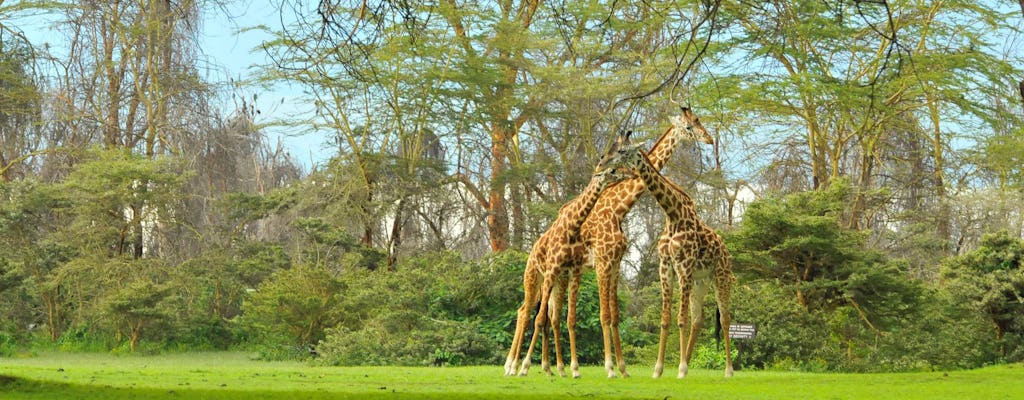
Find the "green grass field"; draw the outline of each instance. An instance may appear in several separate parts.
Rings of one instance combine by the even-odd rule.
[[[582,379],[548,377],[537,368],[527,377],[504,377],[500,366],[430,368],[424,367],[316,367],[301,363],[252,361],[243,353],[199,353],[152,356],[93,354],[44,354],[33,357],[0,358],[0,398],[5,399],[305,399],[350,398],[435,398],[454,399],[485,398],[576,398],[685,399],[1024,399],[1024,365],[1015,364],[968,371],[890,374],[826,374],[754,371],[738,371],[734,378],[726,380],[720,371],[697,370],[683,381],[668,376],[657,380],[649,378],[649,366],[632,365],[632,378],[607,380],[599,367],[584,367]]]

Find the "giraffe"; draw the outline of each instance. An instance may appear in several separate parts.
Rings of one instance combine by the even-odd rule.
[[[602,167],[606,160],[622,146],[628,144],[628,139],[620,136],[620,140],[612,143],[595,170],[590,182],[578,197],[562,206],[554,222],[533,245],[524,274],[524,300],[517,312],[516,330],[505,366],[505,375],[515,374],[529,316],[536,303],[540,305],[535,321],[535,329],[527,352],[518,373],[523,376],[528,372],[532,352],[539,334],[543,331],[544,341],[542,348],[542,368],[549,373],[547,328],[549,321],[553,331],[557,363],[560,374],[565,375],[558,335],[559,316],[562,292],[567,285],[571,292],[577,293],[584,251],[583,242],[579,239],[580,229],[604,189],[613,183],[611,171]],[[570,325],[570,349],[573,361],[576,366],[575,333]],[[575,314],[575,297],[569,305],[571,314]],[[557,283],[559,291],[554,291]],[[573,372],[578,376],[578,369]]]
[[[579,277],[584,267],[594,267],[597,273],[605,360],[605,367],[608,377],[616,377],[611,353],[613,348],[621,376],[627,376],[621,346],[617,289],[620,263],[627,247],[627,241],[620,226],[631,207],[645,190],[644,182],[638,178],[631,178],[611,185],[601,193],[596,205],[581,228],[580,239],[583,245],[583,254],[572,259],[572,280],[569,285],[569,309],[567,323],[570,338],[571,366],[574,377],[579,377],[579,369],[575,351],[575,308],[578,295]],[[680,115],[671,118],[671,125],[656,142],[651,149],[649,157],[658,168],[667,162],[679,142],[685,140],[696,140],[709,144],[713,143],[713,139],[689,108],[682,107]],[[520,316],[505,367],[506,376],[515,374],[519,361],[518,357],[525,330],[525,317]],[[535,244],[530,257],[534,258],[539,249],[547,249],[550,245],[542,242],[548,241],[543,235]],[[563,366],[556,337],[556,361],[561,373]],[[524,276],[524,289],[528,292],[536,289],[531,287]],[[552,314],[560,309],[557,303],[550,307]],[[526,274],[534,274],[529,261]],[[527,315],[533,307],[524,305]],[[541,365],[546,365],[547,359],[545,355]],[[558,288],[567,286],[563,280]],[[559,223],[557,219],[549,230]],[[560,295],[551,298],[560,301]],[[525,369],[520,369],[520,374],[526,373]],[[572,243],[575,248],[580,243]]]
[[[659,273],[662,289],[662,307],[658,356],[653,375],[656,379],[662,374],[669,319],[670,300],[672,296],[671,275],[674,269],[680,290],[677,320],[679,329],[680,359],[678,378],[684,378],[688,371],[688,366],[703,320],[703,303],[709,281],[715,290],[726,354],[726,377],[733,376],[729,331],[730,315],[728,311],[732,286],[735,281],[731,266],[731,257],[721,237],[697,216],[695,204],[686,192],[662,175],[644,153],[634,146],[619,148],[618,153],[608,161],[608,168],[626,168],[643,180],[649,192],[666,214],[666,224],[657,246],[660,260]],[[688,338],[684,329],[689,322],[690,328]]]
[[[627,247],[627,240],[621,229],[621,225],[630,209],[645,191],[644,181],[636,177],[619,182],[605,190],[581,230],[581,235],[597,276],[599,292],[605,370],[609,378],[616,377],[613,353],[619,371],[624,378],[628,376],[622,351],[619,326],[618,280],[620,264]],[[710,144],[715,141],[689,108],[681,107],[680,114],[670,119],[671,124],[651,148],[647,156],[657,170],[668,162],[679,142],[689,140]],[[571,328],[574,324],[574,315],[569,313],[567,325]],[[578,365],[572,364],[573,371],[578,370]],[[570,311],[574,308],[570,298]]]

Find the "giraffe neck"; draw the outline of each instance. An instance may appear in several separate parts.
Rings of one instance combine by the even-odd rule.
[[[611,187],[605,191],[609,195],[601,195],[615,200],[605,200],[614,202],[615,207],[607,207],[613,210],[612,216],[618,221],[622,221],[626,214],[645,191],[645,187],[640,179],[630,179]],[[670,124],[663,134],[655,143],[646,155],[653,165],[656,171],[660,170],[670,159],[677,145],[681,140],[679,135],[675,133],[675,124]],[[603,202],[601,204],[611,204]]]
[[[695,204],[688,194],[675,184],[663,176],[655,166],[651,160],[646,157],[641,153],[637,172],[643,180],[648,190],[666,214],[667,218],[671,221],[681,221],[686,215],[683,214],[695,213]]]
[[[564,216],[565,228],[570,234],[574,234],[578,233],[581,227],[595,206],[600,196],[601,191],[606,185],[602,182],[596,179],[592,179],[588,185],[580,195],[575,200],[571,202],[560,212],[560,216]]]
[[[669,127],[655,143],[646,155],[649,160],[653,165],[656,170],[660,171],[672,156],[676,147],[680,140],[680,135],[675,134],[676,127],[670,123]]]

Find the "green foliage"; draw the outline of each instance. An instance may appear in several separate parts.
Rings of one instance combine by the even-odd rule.
[[[740,285],[733,291],[732,310],[732,319],[738,323],[754,323],[757,328],[756,339],[741,342],[738,346],[742,346],[741,361],[743,366],[772,369],[784,369],[793,368],[814,371],[824,355],[820,352],[827,347],[828,334],[819,328],[828,325],[822,315],[811,313],[797,302],[791,289],[780,285],[766,282],[753,284]]]
[[[695,368],[711,370],[725,370],[725,353],[723,348],[712,341],[699,341],[694,350],[694,353],[691,359],[690,367]],[[737,361],[738,352],[734,343],[731,353],[733,363]]]
[[[174,271],[174,280],[181,286],[174,299],[175,325],[165,338],[184,347],[195,349],[226,349],[247,338],[247,331],[230,322],[241,314],[243,300],[264,281],[278,271],[290,268],[292,261],[280,246],[264,243],[238,240],[230,248],[212,248],[199,256],[182,263]]]
[[[741,229],[728,235],[744,285],[734,292],[735,320],[759,324],[759,336],[750,343],[743,362],[756,367],[869,371],[932,368],[952,368],[976,363],[976,355],[953,350],[963,342],[947,339],[948,331],[971,332],[961,326],[944,327],[943,321],[951,321],[957,315],[933,305],[939,303],[939,294],[926,290],[921,282],[908,278],[907,262],[889,259],[882,253],[865,246],[865,234],[842,228],[839,221],[851,189],[844,180],[835,180],[827,190],[794,194],[781,199],[766,199],[752,203],[745,215]],[[961,357],[943,356],[944,350]],[[927,345],[920,345],[914,339],[924,339]]]
[[[17,339],[13,335],[9,333],[4,330],[0,330],[0,357],[9,357],[15,354],[18,347]]]
[[[59,239],[71,245],[88,252],[113,251],[114,255],[133,253],[138,258],[145,244],[138,242],[144,239],[143,223],[157,221],[169,223],[175,220],[173,210],[181,198],[181,188],[188,175],[181,172],[173,158],[148,159],[122,150],[93,150],[86,153],[84,162],[80,163],[60,186],[65,193],[74,219],[60,232]]]
[[[1024,313],[1024,256],[1024,240],[1005,231],[983,236],[978,248],[966,254],[949,259],[943,265],[942,278],[952,297],[966,313],[976,313],[989,322],[994,330],[994,337],[1003,356],[1010,360],[1018,361],[1024,359]]]
[[[67,221],[63,213],[69,202],[58,186],[25,179],[12,182],[0,182],[0,295],[5,303],[0,314],[24,327],[29,324],[42,322],[35,316],[45,305],[54,305],[63,300],[53,295],[54,275],[60,265],[73,255],[73,248],[57,241],[52,237]],[[48,327],[52,339],[56,339],[65,322],[63,316],[57,314]]]
[[[833,311],[843,306],[852,308],[863,322],[873,327],[893,323],[916,306],[921,290],[920,285],[905,278],[906,268],[903,263],[891,261],[881,253],[864,245],[866,234],[840,227],[839,219],[851,189],[845,180],[837,180],[825,190],[793,194],[781,199],[764,199],[752,203],[745,214],[742,228],[726,236],[736,257],[737,270],[744,280],[777,282],[790,288],[799,304],[811,311]]]
[[[303,257],[311,262],[323,265],[351,265],[357,267],[369,269],[375,269],[382,264],[387,255],[381,250],[365,246],[357,242],[355,238],[343,228],[333,226],[321,218],[300,218],[293,222],[293,227],[306,237],[308,245],[304,247]]]
[[[734,292],[733,309],[734,321],[758,324],[756,339],[742,341],[741,362],[743,366],[779,370],[832,371],[915,371],[939,369],[943,370],[980,367],[994,358],[996,351],[995,343],[986,338],[991,328],[977,315],[962,313],[942,291],[932,290],[923,291],[917,305],[898,321],[885,325],[885,330],[874,330],[863,322],[858,311],[846,306],[829,311],[808,310],[797,303],[792,294],[792,289],[772,282],[759,282],[740,286]]]
[[[323,339],[326,329],[334,326],[341,321],[343,316],[340,301],[345,284],[321,267],[301,264],[276,272],[260,285],[252,295],[243,302],[240,323],[256,343],[271,347],[288,346],[295,348],[305,348]]]
[[[435,253],[405,260],[398,265],[396,272],[374,271],[354,271],[343,276],[346,288],[340,308],[345,318],[335,327],[328,330],[326,339],[317,346],[321,362],[334,365],[443,365],[495,363],[502,357],[508,343],[518,299],[518,291],[526,258],[524,253],[506,252],[475,262],[464,262],[454,253]]]
[[[60,338],[56,342],[57,348],[62,351],[71,352],[103,352],[112,349],[115,345],[112,341],[112,336],[105,332],[100,332],[88,325],[83,324],[71,327],[64,331]]]

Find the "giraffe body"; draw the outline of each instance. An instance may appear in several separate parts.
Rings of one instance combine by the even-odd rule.
[[[710,285],[715,290],[726,354],[726,377],[732,376],[731,345],[729,335],[730,315],[728,311],[732,287],[735,281],[731,266],[731,257],[721,237],[697,215],[694,202],[683,190],[662,175],[647,157],[636,148],[621,149],[619,153],[610,163],[610,167],[621,166],[630,170],[644,181],[649,192],[666,214],[666,224],[657,245],[660,261],[659,270],[662,292],[662,303],[658,357],[652,376],[659,377],[663,371],[673,288],[671,278],[674,273],[679,289],[677,320],[680,342],[680,360],[678,378],[685,377],[699,331],[703,322],[703,301]],[[689,334],[685,331],[689,324]]]

